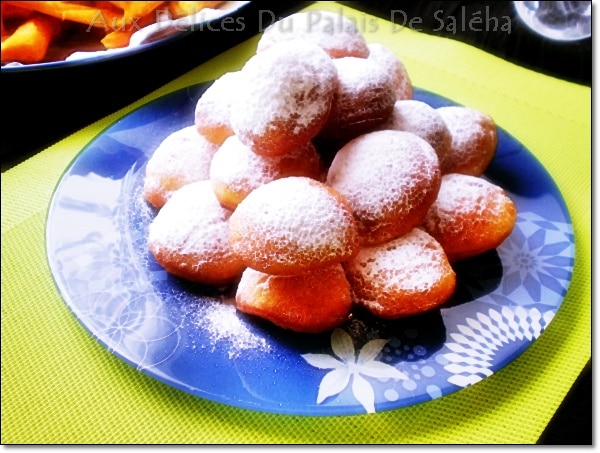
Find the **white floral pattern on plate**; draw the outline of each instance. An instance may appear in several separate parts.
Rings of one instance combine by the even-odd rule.
[[[526,340],[532,341],[539,337],[554,316],[554,311],[548,311],[542,314],[535,307],[530,310],[519,307],[513,310],[504,306],[500,311],[491,308],[487,314],[477,313],[475,317],[467,317],[465,325],[461,324],[456,326],[458,333],[450,333],[450,337],[453,341],[447,342],[445,346],[451,352],[443,354],[448,363],[443,369],[453,374],[448,378],[448,382],[464,387],[474,384],[484,378],[493,374],[494,357],[497,351],[509,343]]]
[[[302,357],[311,365],[320,369],[332,369],[323,378],[320,384],[316,403],[321,403],[327,398],[344,390],[352,379],[352,393],[369,414],[375,412],[374,404],[375,400],[373,388],[363,375],[374,378],[389,378],[397,380],[407,379],[407,376],[393,367],[375,359],[388,341],[379,339],[369,341],[356,355],[351,336],[342,329],[335,328],[331,336],[331,345],[334,355],[320,354],[303,354]]]

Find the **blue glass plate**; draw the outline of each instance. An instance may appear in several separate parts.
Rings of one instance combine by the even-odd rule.
[[[47,218],[47,252],[51,270],[62,297],[82,325],[112,353],[143,372],[167,384],[203,398],[247,409],[298,415],[344,415],[383,411],[428,401],[457,391],[492,375],[521,354],[545,330],[562,303],[571,278],[574,260],[573,228],[562,197],[548,173],[523,145],[500,128],[497,154],[484,177],[505,188],[519,210],[515,231],[498,249],[456,264],[458,287],[452,299],[441,308],[425,314],[392,322],[379,320],[357,312],[341,328],[319,335],[296,334],[235,311],[233,291],[192,284],[167,274],[147,250],[147,228],[156,212],[144,201],[142,188],[146,162],[160,142],[173,131],[192,124],[196,101],[209,84],[199,84],[162,97],[123,117],[90,142],[76,157],[55,190]],[[415,88],[415,98],[436,107],[455,104],[435,94]]]

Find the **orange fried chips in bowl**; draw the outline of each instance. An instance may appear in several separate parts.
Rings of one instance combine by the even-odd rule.
[[[64,60],[76,52],[92,52],[128,48],[134,34],[154,24],[171,21],[194,15],[206,9],[221,8],[226,2],[220,1],[33,1],[1,1],[1,64],[25,65]]]

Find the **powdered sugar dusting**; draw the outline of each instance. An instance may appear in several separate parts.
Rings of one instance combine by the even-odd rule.
[[[292,135],[302,134],[308,126],[320,121],[329,111],[336,82],[336,72],[330,57],[318,46],[300,41],[276,44],[267,51],[254,55],[243,67],[237,104],[231,115],[232,128],[244,143],[245,134],[262,135],[276,127],[278,122],[287,123],[294,122]]]
[[[321,168],[320,158],[314,146],[310,142],[305,146],[297,148],[282,156],[262,156],[255,153],[248,147],[240,142],[236,135],[227,139],[216,153],[212,161],[210,170],[211,180],[226,184],[230,190],[239,193],[248,193],[260,186],[285,176],[305,176],[317,178],[320,174]]]
[[[207,141],[199,134],[194,126],[188,126],[172,133],[164,139],[154,152],[147,163],[144,184],[146,193],[150,202],[154,205],[160,207],[169,199],[176,190],[189,183],[209,179],[210,163],[218,147]]]
[[[364,280],[371,280],[382,282],[396,290],[423,292],[440,279],[448,270],[445,266],[445,257],[443,249],[432,236],[419,228],[415,228],[408,233],[383,245],[362,248],[359,254],[351,263],[351,272],[359,272]]]
[[[493,219],[501,215],[505,206],[506,196],[503,189],[480,177],[458,174],[447,174],[442,177],[442,183],[436,200],[431,206],[425,221],[426,228],[443,232],[460,231],[466,227],[461,220],[466,218],[479,219]]]
[[[383,68],[385,72],[391,76],[396,95],[397,100],[411,99],[413,95],[412,83],[408,73],[404,64],[391,49],[379,43],[368,44],[369,52],[368,59],[374,61]]]
[[[276,43],[298,39],[307,42],[311,42],[320,46],[333,58],[351,56],[366,58],[369,53],[364,37],[354,21],[342,15],[326,11],[311,11],[293,14],[274,23],[265,30],[257,46],[257,52],[265,51]]]
[[[370,60],[352,57],[346,57],[333,60],[335,66],[337,70],[339,82],[338,91],[346,95],[351,96],[369,92],[380,87],[392,87],[392,79],[390,74],[384,70],[378,65]]]
[[[421,202],[431,190],[437,190],[437,185],[431,182],[439,179],[438,157],[428,143],[413,134],[406,132],[388,130],[368,133],[353,140],[338,151],[330,167],[326,181],[346,198],[358,218],[373,223],[385,216],[386,212],[399,209],[407,212]]]
[[[441,163],[443,173],[465,173],[481,176],[493,157],[497,140],[495,123],[488,115],[473,108],[458,106],[446,106],[437,109],[449,129],[451,136],[451,148]]]
[[[439,114],[441,114],[448,127],[452,133],[456,148],[460,148],[468,143],[473,141],[473,137],[483,133],[481,128],[481,124],[487,116],[483,113],[471,108],[458,106],[449,106],[447,107],[441,107],[437,109]]]
[[[423,102],[415,100],[400,100],[395,103],[393,112],[388,121],[381,128],[382,130],[389,129],[410,132],[420,137],[429,143],[434,148],[441,162],[449,151],[452,139],[448,128],[445,122],[437,110]]]
[[[230,113],[237,98],[237,94],[239,71],[226,73],[213,82],[213,84],[205,91],[196,104],[195,115],[195,126],[201,130],[208,128],[223,127],[230,127]]]
[[[180,256],[192,257],[198,266],[218,260],[228,260],[232,255],[228,242],[228,222],[231,212],[221,206],[213,193],[210,181],[206,180],[186,185],[175,193],[159,212],[150,225],[149,230],[149,242],[158,253],[162,249],[176,251]]]
[[[232,136],[227,139],[219,149],[212,160],[210,172],[211,176],[211,180],[223,182],[232,190],[236,191],[240,191],[248,189],[253,189],[273,179],[273,166],[269,163],[280,160],[278,156],[271,158],[258,155],[251,151],[246,145],[242,144],[236,136]]]
[[[361,134],[374,130],[388,119],[392,112],[395,100],[395,95],[390,75],[374,62],[368,59],[352,57],[346,57],[333,60],[337,71],[338,83],[330,114],[325,125],[320,132],[320,136],[344,142]]]
[[[231,228],[239,239],[238,245],[232,244],[233,248],[241,255],[253,254],[252,260],[284,265],[301,262],[314,264],[331,262],[338,259],[346,258],[353,254],[357,238],[354,220],[350,208],[321,183],[305,177],[287,177],[269,183],[254,190],[240,203],[230,219]]]
[[[214,350],[218,344],[225,343],[229,359],[236,358],[246,351],[251,350],[257,350],[263,352],[269,352],[271,348],[264,338],[253,333],[244,322],[240,319],[233,300],[223,300],[209,303],[198,308],[196,315],[193,320],[194,325],[208,333],[209,337],[211,350]]]

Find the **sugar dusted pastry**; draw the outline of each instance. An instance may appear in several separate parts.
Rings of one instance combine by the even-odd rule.
[[[286,177],[266,184],[254,190],[239,204],[230,219],[229,239],[233,252],[243,261],[246,266],[265,273],[276,275],[295,275],[350,259],[358,252],[359,245],[356,224],[350,208],[344,199],[331,187],[307,177]]]
[[[150,251],[161,265],[172,274],[194,282],[215,286],[231,284],[239,278],[245,266],[232,252],[228,240],[230,211],[221,206],[214,194],[209,180],[187,184],[172,195],[150,224],[148,240]]]
[[[391,115],[396,97],[391,77],[385,70],[376,63],[368,59],[352,57],[346,57],[333,60],[337,73],[338,83],[330,114],[318,136],[331,141],[344,142],[364,133],[372,131],[385,122]]]
[[[231,109],[235,106],[236,92],[238,86],[237,79],[240,72],[230,72],[222,75],[209,86],[199,99],[196,105],[194,117],[195,125],[199,133],[210,142],[220,146],[226,139],[234,134],[230,119]]]
[[[365,308],[377,317],[388,319],[394,319],[419,314],[440,306],[453,294],[456,283],[456,276],[440,244],[430,235],[421,229],[415,228],[408,233],[389,242],[371,247],[363,247],[356,257],[343,265],[352,289],[354,302]]]
[[[239,140],[258,154],[269,156],[283,155],[311,141],[322,128],[329,115],[337,82],[337,74],[333,61],[322,48],[313,43],[295,40],[278,43],[250,58],[241,70],[237,99],[231,115],[232,128]]]
[[[327,183],[341,194],[348,202],[355,216],[362,245],[373,245],[380,244],[407,233],[422,222],[430,206],[436,198],[440,185],[440,174],[438,158],[432,147],[422,139],[411,133],[398,131],[385,130],[365,134],[350,141],[337,152],[330,166],[327,177]]]
[[[156,207],[162,207],[175,191],[183,186],[192,182],[210,179],[210,163],[218,147],[205,139],[199,134],[194,126],[189,126],[172,133],[162,141],[148,161],[145,172],[144,187],[144,194],[147,201]]]
[[[389,48],[379,43],[368,43],[369,53],[368,59],[375,61],[378,64],[392,77],[392,82],[396,95],[396,100],[404,100],[413,98],[413,87],[408,73],[404,64],[396,54]]]
[[[440,162],[444,160],[450,151],[451,143],[452,139],[447,125],[438,111],[424,102],[416,100],[400,100],[395,103],[392,113],[389,119],[381,128],[409,132],[413,133],[426,141],[432,146],[439,158]]]
[[[335,264],[320,269],[293,276],[273,276],[248,268],[244,272],[237,288],[236,299],[237,310],[263,318],[282,328],[305,333],[318,333],[333,329],[347,320],[352,307],[350,287],[341,264]]]
[[[324,170],[320,156],[311,141],[282,156],[263,156],[252,152],[250,148],[240,142],[236,135],[228,138],[215,154],[211,163],[210,177],[215,194],[223,206],[233,210],[251,192],[258,187],[274,180],[290,176],[304,176],[319,180],[323,178]]]
[[[337,328],[353,316],[373,315],[386,321],[416,315],[441,307],[455,292],[456,278],[452,263],[497,248],[510,234],[516,222],[516,208],[504,190],[482,176],[495,155],[498,138],[496,126],[489,115],[469,107],[456,106],[435,108],[413,98],[413,87],[406,68],[393,50],[378,43],[367,44],[354,21],[339,14],[311,10],[277,21],[262,34],[256,51],[240,70],[222,75],[197,99],[193,126],[168,138],[148,163],[144,189],[147,200],[160,209],[149,227],[148,246],[153,256],[170,274],[201,284],[235,288],[237,311],[290,331],[313,334]]]
[[[455,261],[477,255],[496,248],[509,236],[513,229],[516,221],[516,208],[514,203],[502,188],[480,177],[458,174],[448,174],[443,176],[440,190],[436,200],[429,209],[423,223],[423,228],[431,234],[443,247],[450,261]]]
[[[459,173],[477,176],[482,176],[495,155],[498,141],[496,125],[490,116],[476,109],[460,106],[439,107],[437,110],[444,120],[450,132],[451,138],[450,150],[440,162],[442,173]]]
[[[364,36],[353,20],[338,14],[326,11],[310,11],[297,13],[277,21],[266,28],[258,43],[257,52],[262,52],[277,43],[292,40],[298,40],[315,43],[324,49],[332,58],[351,57],[367,58],[369,51]]]

